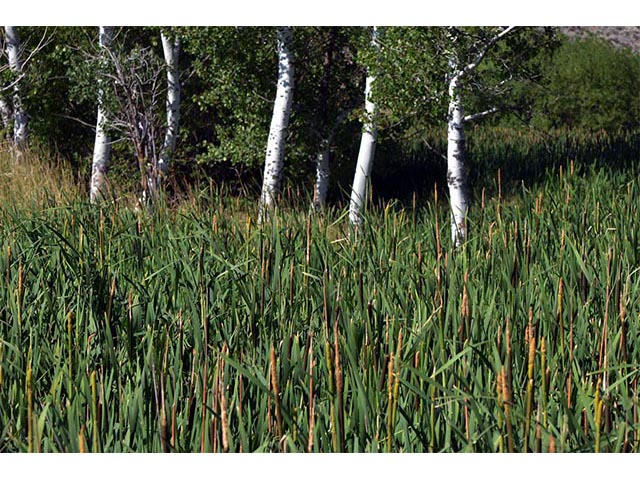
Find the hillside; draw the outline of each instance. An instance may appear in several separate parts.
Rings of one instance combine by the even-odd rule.
[[[635,52],[640,52],[640,27],[636,26],[568,26],[566,27],[559,27],[561,31],[571,37],[583,37],[592,34],[604,38],[616,46],[629,48]]]

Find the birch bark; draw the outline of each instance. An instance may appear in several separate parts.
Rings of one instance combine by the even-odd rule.
[[[459,87],[461,76],[457,69],[457,63],[456,59],[451,59],[450,64],[455,75],[450,79],[448,92],[449,94],[447,152],[447,180],[450,197],[451,219],[451,233],[454,244],[458,246],[464,242],[467,236],[467,229],[466,220],[469,203],[468,185],[465,161],[465,122]]]
[[[326,200],[328,191],[330,175],[330,168],[329,164],[330,158],[330,150],[329,141],[323,140],[321,148],[316,157],[316,177],[314,193],[314,208],[316,211],[320,211],[324,209],[326,205]]]
[[[0,117],[2,132],[0,135],[0,140],[4,139],[9,137],[11,127],[10,123],[11,117],[11,108],[9,104],[4,97],[0,96]]]
[[[355,226],[359,226],[362,222],[362,218],[361,214],[364,202],[366,198],[367,185],[371,172],[377,140],[376,115],[376,105],[371,97],[372,84],[376,79],[369,68],[365,85],[365,109],[366,119],[363,125],[363,129],[352,189],[349,211],[349,215],[350,223]],[[372,32],[372,44],[378,49],[378,34],[375,26]]]
[[[164,33],[161,34],[164,55],[167,68],[167,80],[168,84],[166,105],[167,123],[167,128],[164,139],[162,151],[158,164],[161,176],[165,176],[168,171],[174,155],[179,125],[181,91],[178,64],[181,47],[181,41],[177,36],[173,39],[168,36]]]
[[[106,178],[106,173],[109,166],[111,153],[111,146],[110,139],[106,130],[107,116],[104,104],[104,93],[101,87],[98,92],[98,106],[92,166],[92,172],[90,184],[90,202],[95,204],[103,194]],[[108,49],[111,44],[113,31],[112,27],[104,26],[99,26],[99,47],[102,49]],[[102,83],[103,79],[98,81]],[[103,54],[103,57],[108,57]]]
[[[284,162],[285,144],[293,97],[294,83],[294,71],[292,45],[292,33],[290,27],[283,27],[278,30],[278,76],[276,96],[267,144],[264,173],[263,184],[259,208],[258,222],[261,223],[268,219],[270,212],[275,208],[275,200],[280,187]]]
[[[17,32],[14,26],[5,26],[5,35],[6,51],[10,68],[16,78],[13,89],[13,136],[14,144],[20,149],[26,146],[28,135],[28,118],[25,110],[22,104],[20,89],[21,83],[19,80],[23,73],[22,64],[20,57],[20,46]]]
[[[451,219],[451,230],[452,240],[455,246],[459,246],[466,241],[468,234],[467,216],[469,205],[469,195],[467,171],[465,160],[465,122],[495,112],[496,108],[465,117],[461,97],[461,84],[464,78],[478,67],[491,47],[498,41],[517,27],[507,27],[478,47],[478,52],[469,63],[461,65],[457,53],[452,53],[449,59],[450,73],[448,91],[449,98],[448,119],[447,170],[447,180],[450,197]],[[457,40],[456,36],[451,36],[452,50],[455,52]]]

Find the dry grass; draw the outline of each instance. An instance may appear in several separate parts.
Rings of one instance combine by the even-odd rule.
[[[51,158],[42,151],[32,150],[20,153],[13,150],[11,146],[3,142],[0,146],[0,204],[36,208],[42,208],[46,206],[65,204],[80,197],[84,192],[75,180],[70,169],[59,159]]]

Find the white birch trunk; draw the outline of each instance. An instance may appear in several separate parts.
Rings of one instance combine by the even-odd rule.
[[[19,53],[20,46],[16,29],[12,26],[5,26],[5,33],[6,51],[10,68],[16,78],[13,89],[13,119],[14,123],[13,134],[14,143],[18,148],[22,148],[26,146],[28,135],[28,118],[21,101],[20,86],[21,82],[17,79],[23,74],[22,65]]]
[[[293,97],[294,81],[294,74],[293,55],[291,47],[292,41],[292,33],[290,27],[283,27],[278,30],[278,76],[276,97],[267,145],[265,163],[263,184],[259,208],[258,222],[260,223],[266,220],[275,206],[275,200],[280,187],[284,162],[285,144]]]
[[[93,155],[92,168],[92,172],[90,184],[90,202],[95,204],[103,194],[103,190],[106,179],[106,173],[109,166],[111,153],[111,146],[110,139],[106,131],[107,115],[103,103],[103,90],[99,89],[97,102],[98,104],[96,130]],[[100,48],[109,48],[112,40],[112,27],[99,26],[99,44]]]
[[[330,149],[329,142],[323,141],[322,146],[316,157],[316,178],[314,196],[314,207],[316,211],[322,211],[326,206],[326,202],[329,185],[330,173],[329,161],[330,159]]]
[[[377,130],[375,121],[376,113],[376,106],[371,97],[372,84],[376,80],[369,70],[366,80],[365,87],[365,107],[366,119],[364,123],[360,146],[352,188],[349,211],[350,224],[357,226],[362,223],[362,218],[361,214],[366,197],[367,191],[367,185],[371,172],[377,140]],[[377,30],[374,26],[372,37],[372,44],[377,47]]]
[[[0,117],[2,132],[0,136],[0,140],[4,139],[9,137],[10,131],[11,109],[9,104],[4,97],[0,96]]]
[[[167,128],[164,139],[162,151],[158,164],[160,174],[163,176],[167,173],[174,155],[179,125],[181,89],[178,65],[181,43],[179,38],[172,39],[163,33],[161,33],[162,42],[165,60],[167,68],[167,78],[168,84],[166,105],[167,121]]]
[[[467,171],[465,160],[465,121],[481,117],[497,110],[493,109],[465,117],[461,101],[460,89],[463,78],[478,67],[491,47],[497,42],[516,28],[512,26],[503,29],[484,44],[471,62],[463,66],[459,65],[459,60],[454,53],[449,60],[450,70],[449,90],[447,165],[447,180],[450,197],[452,241],[456,247],[462,244],[467,238],[467,217],[469,205],[469,197]],[[456,38],[452,36],[453,48],[455,49]]]
[[[467,227],[466,220],[469,203],[467,177],[465,161],[465,140],[464,115],[459,88],[460,77],[456,73],[449,82],[449,90],[447,165],[447,180],[450,197],[451,219],[451,235],[455,246],[459,246],[467,239]],[[453,68],[455,72],[455,62],[451,62]]]

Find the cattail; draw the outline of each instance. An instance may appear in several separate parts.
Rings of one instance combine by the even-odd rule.
[[[499,440],[499,452],[504,452],[504,443],[503,424],[503,420],[502,411],[504,410],[503,385],[503,379],[502,370],[498,372],[496,380],[496,401],[499,408],[497,415],[497,426],[500,433]]]
[[[23,287],[23,269],[22,262],[20,259],[18,267],[18,276],[17,299],[17,315],[18,325],[22,325],[22,309]]]
[[[563,279],[564,278],[560,277],[558,286],[557,299],[557,305],[556,318],[559,325],[560,347],[564,353],[564,336],[563,313]]]
[[[415,371],[419,371],[419,366],[420,352],[416,350],[414,357],[413,367]],[[414,394],[415,398],[415,402],[414,409],[417,412],[420,406],[420,397],[417,392],[415,393]]]
[[[436,257],[438,266],[438,275],[437,273],[438,284],[440,281],[440,260],[442,257],[442,249],[440,237],[440,231],[438,217],[438,210],[437,208],[438,204],[438,200],[437,183],[434,187],[434,200],[435,222],[436,248],[436,253],[437,253]]]
[[[459,329],[461,342],[463,342],[470,337],[470,314],[468,289],[467,285],[468,281],[468,272],[465,272],[464,276],[463,291],[461,306],[461,323]]]
[[[538,402],[538,405],[536,417],[536,447],[535,452],[537,453],[541,453],[542,449],[542,438],[540,420],[540,405]]]
[[[307,218],[306,231],[306,241],[305,260],[307,267],[310,263],[311,247],[311,216],[310,214]]]
[[[345,422],[344,421],[343,393],[344,389],[342,367],[340,355],[340,351],[338,329],[338,316],[336,315],[334,322],[334,354],[335,358],[334,362],[337,403],[337,407],[339,435],[338,437],[339,443],[339,451],[343,453],[345,444],[344,429]]]
[[[27,405],[27,425],[28,447],[28,452],[30,453],[34,452],[34,437],[33,428],[34,424],[33,399],[32,372],[31,367],[28,367],[26,373],[26,383]]]
[[[621,363],[626,364],[627,362],[627,345],[628,323],[626,319],[626,303],[628,298],[628,294],[629,282],[627,281],[624,287],[623,293],[620,298],[619,305],[619,313],[621,326],[621,330],[619,348],[619,358]]]
[[[536,197],[535,212],[538,216],[539,215],[542,213],[542,208],[543,192],[540,192],[537,198]]]
[[[313,450],[313,444],[315,420],[314,407],[314,396],[313,373],[314,364],[313,349],[313,332],[311,332],[310,337],[308,353],[309,361],[308,359],[309,371],[309,431],[307,447],[307,450],[310,454]]]
[[[11,260],[12,262],[11,255],[11,247],[9,244],[7,247],[7,271],[6,275],[7,279],[7,283],[5,284],[10,285],[11,283]]]
[[[81,453],[86,453],[86,449],[84,437],[84,425],[81,425],[80,430],[78,435],[79,451]]]
[[[67,315],[67,338],[68,360],[68,365],[69,381],[71,382],[73,378],[73,350],[72,327],[72,321],[73,315],[71,311]]]
[[[393,387],[392,389],[393,383],[394,355],[392,351],[389,356],[387,375],[388,380],[387,385],[387,395],[388,399],[387,408],[387,452],[391,452],[392,449],[393,435],[392,431],[393,427]]]
[[[570,410],[572,403],[572,374],[573,370],[572,366],[573,362],[573,315],[570,319],[569,342],[569,371],[567,381],[567,405]]]
[[[601,427],[602,407],[601,392],[600,392],[602,385],[602,377],[599,377],[597,383],[595,394],[594,405],[595,431],[595,438],[594,453],[600,453]]]
[[[526,413],[524,439],[524,451],[527,452],[529,443],[529,434],[531,422],[533,403],[534,377],[534,370],[536,346],[536,340],[534,336],[530,337],[529,344],[528,367],[527,372],[528,377],[527,388]]]
[[[220,360],[219,371],[219,384],[220,406],[220,412],[222,431],[222,443],[224,453],[229,451],[227,405],[225,379],[225,363],[224,356],[228,355],[228,347],[226,343],[223,345],[222,352],[223,356]]]
[[[160,438],[162,451],[166,453],[170,451],[168,440],[168,428],[166,411],[165,400],[164,374],[161,374],[160,379]]]
[[[271,378],[271,383],[273,391],[273,396],[275,408],[276,422],[276,432],[279,439],[282,439],[283,435],[282,418],[281,410],[280,405],[280,395],[277,374],[276,363],[275,350],[273,346],[271,348],[270,354],[271,368],[270,366]]]
[[[208,381],[208,366],[207,355],[205,352],[205,357],[203,373],[203,388],[201,408],[201,453],[205,452],[206,429],[207,403],[207,395],[208,389],[207,385]]]
[[[90,380],[91,388],[91,401],[92,421],[93,433],[92,437],[93,441],[92,446],[94,454],[99,452],[98,427],[99,427],[98,420],[98,405],[97,392],[96,373],[95,369],[91,374]]]

